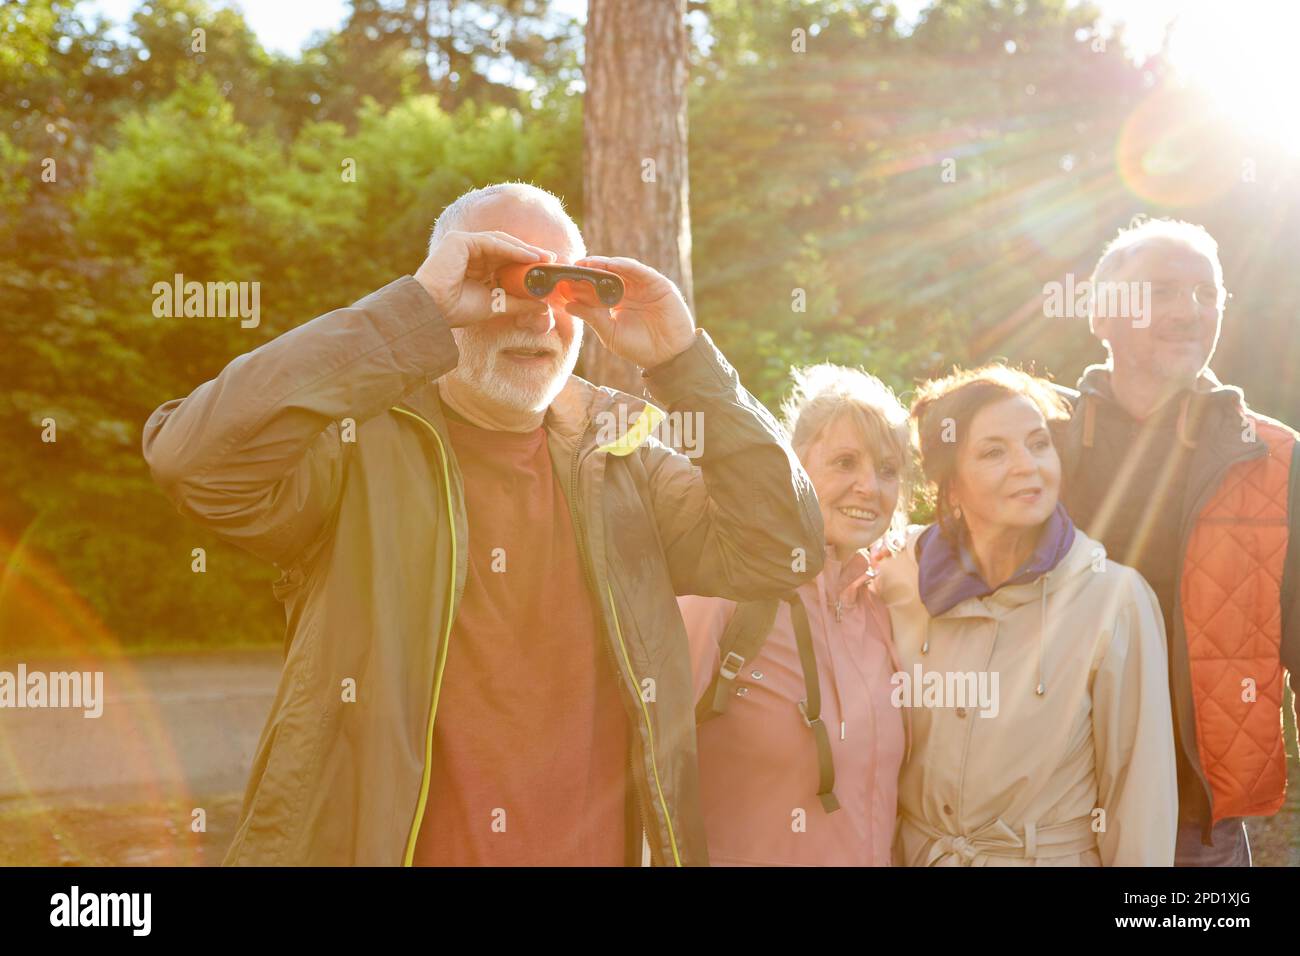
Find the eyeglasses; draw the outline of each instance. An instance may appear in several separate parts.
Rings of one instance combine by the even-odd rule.
[[[1224,289],[1214,283],[1200,283],[1191,285],[1175,282],[1152,282],[1151,287],[1151,303],[1157,307],[1166,307],[1182,300],[1183,296],[1190,290],[1195,304],[1199,306],[1222,308],[1232,296]]]

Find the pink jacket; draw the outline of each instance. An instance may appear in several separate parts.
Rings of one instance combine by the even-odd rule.
[[[897,669],[887,611],[869,586],[871,570],[863,551],[842,566],[829,548],[821,575],[798,589],[808,614],[817,659],[823,717],[831,739],[839,810],[827,815],[817,798],[818,766],[814,736],[797,709],[806,692],[788,606],[781,606],[773,629],[759,655],[744,665],[728,710],[697,728],[701,792],[710,861],[713,865],[890,866],[896,811],[898,773],[905,749],[904,719],[891,702],[891,676]],[[719,667],[718,643],[736,604],[725,599],[690,596],[678,598],[690,640],[696,699],[704,695]]]

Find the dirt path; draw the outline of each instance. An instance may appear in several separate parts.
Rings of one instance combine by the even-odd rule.
[[[25,659],[27,671],[103,670],[103,712],[99,718],[86,718],[80,709],[0,709],[0,865],[213,865],[219,863],[233,835],[242,794],[261,729],[270,710],[282,663],[279,649],[154,655],[111,662]],[[15,673],[18,662],[3,662],[0,669]]]

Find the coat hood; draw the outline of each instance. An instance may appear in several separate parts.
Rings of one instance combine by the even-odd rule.
[[[1098,561],[1107,558],[1102,544],[1075,526],[1072,542],[1052,569],[1022,583],[1007,583],[990,593],[963,599],[935,617],[948,618],[999,618],[1017,607],[1072,587],[1083,575],[1093,573]],[[922,604],[919,589],[919,564],[916,553],[917,542],[932,526],[911,526],[906,544],[900,551],[880,561],[877,570],[877,591],[882,601],[888,606],[902,605],[914,600]]]
[[[934,524],[920,535],[915,545],[918,567],[918,588],[921,601],[932,616],[940,615],[967,599],[987,596],[997,591],[983,579],[970,552],[964,543],[955,544],[940,532],[939,524]],[[1075,538],[1075,527],[1062,505],[1058,503],[1032,555],[1003,586],[1031,583],[1056,568],[1069,550]]]
[[[1197,447],[1201,424],[1209,413],[1213,412],[1219,426],[1213,429],[1216,434],[1221,426],[1231,431],[1237,430],[1235,424],[1247,410],[1244,394],[1238,387],[1222,384],[1208,367],[1200,375],[1191,389],[1185,390],[1151,413],[1151,418],[1173,413],[1172,406],[1177,408],[1177,434],[1180,442],[1187,448]],[[1115,398],[1111,378],[1113,369],[1108,363],[1087,367],[1078,382],[1079,402],[1082,408],[1083,426],[1082,445],[1092,448],[1095,425],[1095,410],[1097,406],[1111,406],[1123,410]]]
[[[1108,401],[1114,401],[1111,379],[1113,368],[1110,363],[1100,363],[1086,367],[1076,385],[1080,394],[1091,394]],[[1223,384],[1208,366],[1200,374],[1190,392],[1199,395],[1215,395],[1217,400],[1230,399],[1245,406],[1244,393],[1237,387]]]

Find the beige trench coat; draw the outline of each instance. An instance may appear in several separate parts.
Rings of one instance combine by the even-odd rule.
[[[989,865],[1172,866],[1178,809],[1164,629],[1156,597],[1135,570],[1106,560],[1102,545],[1080,532],[1057,567],[1032,583],[1007,586],[986,597],[968,599],[932,619],[917,595],[916,528],[902,553],[881,563],[881,594],[889,608],[902,671],[896,678],[896,703],[912,703],[913,745],[900,777],[897,855],[901,865]],[[942,678],[945,694],[926,694]]]

